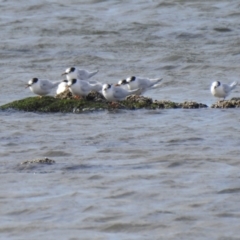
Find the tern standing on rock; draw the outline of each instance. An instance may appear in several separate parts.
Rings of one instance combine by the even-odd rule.
[[[79,69],[75,67],[70,67],[66,69],[64,73],[62,73],[62,75],[66,75],[67,80],[70,81],[72,79],[87,80],[93,76],[98,73],[98,70],[91,72],[88,71],[83,69]]]
[[[98,92],[102,90],[102,84],[98,82],[93,84],[90,83],[86,81],[77,79],[72,79],[67,83],[69,88],[73,95],[77,96],[78,97],[84,97],[86,96],[92,91]]]
[[[218,81],[214,81],[211,86],[210,90],[213,96],[218,98],[222,98],[225,99],[237,85],[237,81],[236,83],[235,81],[229,85],[227,84],[222,84]]]
[[[129,95],[137,93],[139,90],[140,89],[131,90],[127,90],[123,88],[119,85],[118,84],[116,85],[104,84],[102,88],[102,93],[105,98],[109,101],[121,101],[125,99]]]
[[[29,87],[31,91],[37,95],[42,96],[50,94],[51,90],[59,85],[62,81],[63,80],[59,81],[51,82],[50,80],[44,79],[32,78],[32,79],[28,81],[28,83],[26,87],[27,88]]]
[[[133,77],[128,77],[126,80],[128,86],[130,90],[139,89],[141,89],[141,93],[143,93],[150,89],[152,89],[160,86],[160,84],[159,84],[162,80],[162,78],[158,78],[154,79],[144,78],[132,76]]]
[[[68,88],[68,80],[63,80],[58,86],[57,91],[56,89],[56,93],[57,95],[62,93],[66,91]]]

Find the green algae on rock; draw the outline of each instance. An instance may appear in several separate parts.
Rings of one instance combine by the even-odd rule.
[[[97,109],[105,109],[107,108],[106,104],[97,102],[90,101],[82,99],[81,100],[71,99],[62,99],[56,98],[49,96],[45,96],[41,98],[37,97],[30,97],[25,99],[19,100],[0,106],[0,109],[4,110],[9,109],[31,112],[46,112],[44,113],[51,112],[75,112],[78,108],[80,112],[81,110],[86,108]]]
[[[233,98],[230,100],[221,100],[217,102],[214,104],[212,104],[211,108],[239,108],[240,106],[240,98]]]
[[[208,106],[200,103],[192,102],[177,103],[170,101],[159,101],[155,100],[154,102],[151,98],[137,95],[131,95],[127,97],[124,101],[118,102],[108,102],[100,93],[92,92],[84,99],[76,99],[68,92],[54,97],[50,96],[38,97],[31,97],[20,100],[14,101],[10,103],[0,106],[0,109],[3,110],[11,109],[30,112],[42,112],[46,113],[65,112],[65,113],[70,112],[79,113],[88,111],[103,110],[108,110],[125,109],[129,110],[140,109],[164,109],[183,108],[187,108],[191,109],[196,108],[205,108]]]

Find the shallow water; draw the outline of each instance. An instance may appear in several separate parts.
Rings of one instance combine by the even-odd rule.
[[[0,188],[1,218],[0,230],[2,239],[116,239],[236,239],[240,232],[240,217],[239,198],[240,190],[239,109],[208,109],[197,110],[147,110],[107,112],[103,111],[78,114],[41,114],[10,111],[0,112],[0,137],[1,141],[0,156],[1,184]],[[119,1],[58,1],[0,2],[1,16],[0,28],[1,38],[0,58],[1,78],[0,82],[1,90],[0,104],[34,95],[23,85],[32,77],[46,78],[54,80],[61,79],[61,73],[68,67],[73,65],[92,70],[99,69],[96,80],[112,83],[131,75],[151,77],[163,77],[164,81],[161,88],[147,92],[146,96],[159,100],[163,99],[181,102],[192,100],[210,105],[216,101],[210,94],[209,87],[212,81],[219,80],[227,83],[239,79],[239,13],[240,5],[238,1],[131,1],[127,3]],[[25,166],[22,161],[48,157],[57,161],[52,165],[31,164]],[[239,89],[235,88],[230,97],[239,96]]]

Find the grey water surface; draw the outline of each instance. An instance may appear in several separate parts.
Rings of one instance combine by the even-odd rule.
[[[175,109],[171,110],[102,111],[77,114],[45,114],[9,111],[0,111],[0,180],[0,239],[194,239],[239,239],[240,233],[240,148],[240,109],[206,109],[194,110]],[[99,73],[92,78],[105,83],[113,83],[132,75],[154,78],[163,77],[163,87],[149,91],[145,95],[154,99],[180,102],[192,100],[210,105],[217,101],[210,93],[209,87],[214,80],[229,83],[240,80],[240,2],[236,0],[218,0],[205,1],[175,0],[145,1],[141,0],[119,1],[115,0],[69,1],[7,1],[1,0],[0,5],[0,71],[0,105],[34,95],[24,86],[30,78],[36,77],[57,80],[62,79],[61,74],[67,67],[74,66],[91,70],[99,69]],[[24,165],[20,162],[45,157],[56,160],[54,165],[35,164]],[[239,97],[239,86],[228,97]]]

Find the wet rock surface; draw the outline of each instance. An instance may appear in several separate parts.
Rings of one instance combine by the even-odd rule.
[[[230,100],[221,100],[213,104],[212,104],[211,108],[239,108],[240,106],[240,98],[233,98]]]
[[[205,104],[194,102],[190,101],[188,102],[181,103],[179,104],[181,108],[189,109],[204,108],[209,107]]]
[[[55,95],[55,98],[64,99],[73,99],[74,98],[73,95],[69,90],[68,88],[67,90],[62,93],[58,94]]]
[[[88,101],[103,102],[107,102],[107,101],[101,93],[92,91],[93,92],[91,92],[84,98],[82,99],[90,100]],[[78,99],[78,98],[74,97],[72,93],[67,89],[67,90],[62,93],[58,94],[55,95],[55,98],[62,99]],[[79,100],[80,99],[82,98],[79,98]]]
[[[191,109],[202,108],[206,108],[209,107],[205,104],[189,101],[189,102],[187,101],[183,103],[177,103],[169,101],[164,100],[162,101],[157,101],[157,100],[153,103],[155,104],[159,107],[157,108],[162,108],[169,109],[178,108]]]
[[[155,100],[154,102],[151,98],[137,95],[131,95],[127,97],[124,101],[118,102],[108,102],[100,93],[94,92],[89,93],[85,98],[77,98],[73,96],[71,92],[67,91],[60,94],[55,97],[47,96],[41,98],[37,97],[32,97],[16,101],[0,106],[2,110],[12,109],[31,112],[68,112],[79,113],[88,111],[103,110],[124,109],[132,110],[145,108],[146,109],[159,109],[182,108],[199,108],[208,107],[204,104],[192,102],[177,103],[170,101],[165,100],[159,101]]]
[[[86,97],[82,98],[77,98],[73,96],[71,92],[67,91],[54,97],[49,96],[45,96],[41,98],[37,97],[32,97],[16,101],[0,106],[1,110],[15,109],[16,110],[32,112],[45,112],[49,113],[60,112],[67,112],[80,113],[90,111],[108,110],[125,109],[129,110],[140,109],[180,109],[178,108],[191,109],[205,108],[209,107],[205,104],[192,101],[186,101],[182,103],[178,103],[167,100],[152,100],[151,98],[138,95],[131,95],[127,97],[124,101],[118,102],[109,102],[105,99],[101,93],[93,92],[89,93]],[[219,101],[211,106],[213,108],[236,108],[240,107],[240,98],[233,98],[230,100]]]
[[[55,161],[51,159],[47,158],[45,158],[41,159],[28,160],[21,162],[21,165],[28,164],[48,164],[50,165],[55,163]]]

